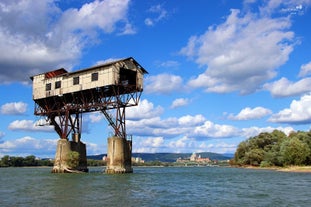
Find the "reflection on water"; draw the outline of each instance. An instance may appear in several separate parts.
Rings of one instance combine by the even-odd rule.
[[[50,174],[51,168],[0,168],[0,206],[153,206],[275,206],[310,206],[311,200],[309,191],[311,187],[311,174],[305,173],[288,173],[263,170],[258,170],[212,167],[184,167],[148,168],[134,168],[134,174],[108,175],[104,173],[102,168],[90,168],[90,172],[85,174]]]

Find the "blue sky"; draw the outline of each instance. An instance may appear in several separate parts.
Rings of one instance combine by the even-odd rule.
[[[70,71],[86,68],[110,60],[129,57],[134,57],[149,73],[145,78],[144,90],[139,106],[127,109],[127,132],[133,135],[133,152],[202,152],[233,153],[240,142],[261,132],[270,132],[277,128],[287,133],[298,130],[309,131],[311,120],[311,31],[310,27],[311,11],[311,0],[255,0],[183,1],[171,0],[167,1],[117,0],[92,1],[88,0],[70,0],[66,1],[50,0],[5,0],[0,2],[0,102],[0,157],[4,155],[26,156],[31,154],[40,157],[54,157],[58,137],[51,127],[40,127],[35,124],[41,118],[33,116],[34,108],[30,76],[63,67]],[[82,141],[87,143],[87,154],[100,154],[107,152],[107,138],[112,130],[102,114],[98,113],[83,114],[83,128]]]

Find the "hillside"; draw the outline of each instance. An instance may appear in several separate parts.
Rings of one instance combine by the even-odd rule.
[[[141,158],[147,162],[153,161],[170,162],[174,162],[179,158],[185,159],[190,157],[192,153],[134,153],[133,152],[132,157],[139,157]],[[208,152],[203,152],[201,153],[197,153],[197,155],[201,155],[202,158],[209,158],[212,160],[225,160],[233,158],[231,156]],[[103,154],[99,155],[95,155],[87,156],[88,159],[101,160],[103,156],[106,156],[106,154]]]

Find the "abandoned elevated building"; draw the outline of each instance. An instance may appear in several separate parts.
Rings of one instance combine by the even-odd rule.
[[[148,73],[133,57],[123,59],[77,71],[69,72],[63,68],[36,75],[31,77],[33,84],[33,99],[35,103],[34,115],[45,117],[46,123],[53,125],[60,138],[57,147],[53,172],[87,171],[86,154],[86,149],[85,145],[81,140],[82,126],[82,113],[98,111],[103,113],[114,130],[114,135],[108,138],[108,146],[107,155],[108,159],[106,173],[117,173],[132,172],[131,159],[132,141],[126,133],[125,116],[125,108],[138,105],[141,94],[143,90],[143,81],[144,75]],[[74,152],[80,156],[75,159]],[[108,113],[111,109],[115,114]],[[69,139],[71,135],[72,140]]]

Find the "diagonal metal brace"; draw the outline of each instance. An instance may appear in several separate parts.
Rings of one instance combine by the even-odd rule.
[[[113,128],[115,132],[115,136],[116,135],[119,137],[123,137],[122,133],[121,132],[118,128],[116,123],[114,121],[112,116],[105,110],[101,110],[101,111],[105,116],[109,123]]]

